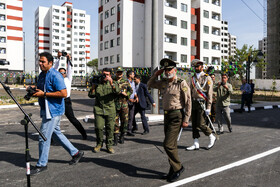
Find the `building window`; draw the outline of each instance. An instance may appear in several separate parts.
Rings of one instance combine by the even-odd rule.
[[[188,6],[185,4],[181,3],[181,11],[186,12],[187,12],[187,10]]]
[[[6,48],[0,48],[0,54],[6,54]]]
[[[104,45],[104,48],[105,50],[108,49],[109,45],[109,42],[107,40]]]
[[[105,18],[106,20],[109,16],[109,11],[108,9],[105,13]]]
[[[220,14],[218,13],[212,12],[212,19],[219,21],[220,21]]]
[[[212,4],[219,6],[220,6],[220,0],[212,0]]]
[[[110,64],[114,64],[114,55],[113,55],[111,56],[110,57]]]
[[[113,39],[111,40],[110,41],[110,48],[114,47],[114,39]]]
[[[103,18],[103,13],[101,13],[100,15],[100,19],[102,22]]]
[[[1,14],[0,15],[0,19],[1,21],[5,21],[5,15]]]
[[[117,40],[117,46],[120,46],[120,37],[118,37]]]
[[[183,55],[182,53],[181,58],[181,62],[182,62],[186,63],[187,61],[187,55]]]
[[[100,43],[100,51],[104,50],[103,49],[103,43]]]
[[[187,26],[188,22],[186,21],[181,20],[181,28],[186,29],[187,29]]]
[[[204,9],[204,13],[203,11],[204,18],[209,18],[209,11],[205,10]]]
[[[111,32],[115,30],[115,23],[112,23],[110,26],[110,30]]]
[[[204,25],[203,28],[203,32],[207,34],[209,34],[209,27]]]
[[[120,61],[120,54],[117,54],[117,63],[121,62]]]
[[[0,9],[5,9],[5,4],[4,3],[0,3]]]
[[[207,57],[203,57],[203,61],[207,64],[209,64],[209,58]]]
[[[118,21],[117,23],[117,27],[119,30],[120,26],[120,21]]]
[[[0,26],[0,30],[1,32],[5,32],[6,31],[6,27],[4,26]]]
[[[104,60],[104,65],[107,65],[108,63],[108,57],[105,57]]]
[[[187,46],[187,38],[185,38],[181,37],[181,45]]]
[[[105,4],[109,2],[109,0],[105,0]]]
[[[117,7],[117,11],[120,12],[120,4],[118,4]]]
[[[0,37],[0,43],[6,43],[6,38],[4,37]]]
[[[209,49],[209,42],[205,41],[203,43],[203,48],[205,49]]]
[[[102,64],[103,66],[103,58],[99,58],[101,59],[99,61],[101,62],[99,62],[101,66]]]
[[[109,26],[107,26],[109,25],[105,26],[105,34],[109,33]]]
[[[204,0],[204,2],[209,3],[209,0]]]
[[[114,15],[115,15],[115,7],[111,8],[111,16]]]

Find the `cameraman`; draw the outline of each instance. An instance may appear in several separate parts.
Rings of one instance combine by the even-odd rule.
[[[217,92],[216,110],[217,120],[219,130],[219,134],[223,134],[222,115],[223,115],[228,127],[229,132],[232,132],[231,122],[230,111],[230,107],[229,109],[230,103],[230,95],[232,92],[232,85],[227,82],[228,80],[228,75],[226,74],[222,74],[222,82],[220,82],[214,86],[213,91]]]
[[[71,56],[65,52],[64,51],[64,56],[66,53],[67,63],[67,72],[65,68],[58,68],[60,64],[60,57],[63,55],[62,52],[58,51],[57,58],[56,63],[55,61],[54,69],[59,71],[61,73],[64,78],[64,82],[66,86],[67,92],[67,96],[64,100],[65,104],[65,114],[68,119],[75,127],[80,133],[85,141],[87,139],[87,135],[85,130],[82,125],[76,118],[73,111],[72,106],[71,98],[70,97],[71,91],[72,75],[72,71]]]
[[[53,62],[53,57],[49,52],[44,52],[39,54],[40,58],[39,63],[40,68],[42,72],[40,73],[37,86],[36,93],[33,94],[34,97],[39,97],[40,113],[42,120],[40,131],[44,134],[47,139],[45,142],[39,135],[39,159],[35,167],[31,171],[31,175],[39,173],[47,169],[48,158],[51,140],[52,137],[60,142],[64,149],[72,156],[72,160],[69,163],[70,165],[78,163],[82,157],[84,153],[83,151],[80,151],[74,147],[68,139],[64,136],[60,130],[60,123],[61,117],[64,113],[65,108],[63,98],[67,97],[67,92],[66,87],[64,83],[63,78],[59,72],[52,68]]]
[[[95,118],[95,128],[97,145],[92,151],[96,153],[99,152],[103,145],[103,141],[104,127],[105,125],[106,137],[106,146],[108,153],[112,154],[116,151],[112,148],[113,144],[113,138],[115,122],[116,113],[115,100],[117,96],[120,91],[118,84],[111,78],[111,70],[105,67],[102,71],[102,75],[100,78],[100,84],[94,84],[87,95],[91,98],[95,98],[94,114]]]

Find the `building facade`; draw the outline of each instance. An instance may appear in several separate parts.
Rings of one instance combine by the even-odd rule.
[[[133,67],[151,67],[153,38],[152,37],[152,26],[156,20],[158,25],[157,32],[158,59],[169,58],[180,63],[180,66],[190,68],[190,63],[192,59],[197,58],[204,60],[207,64],[215,66],[215,69],[221,69],[221,24],[222,12],[220,0],[193,0],[189,1],[185,0],[160,0],[157,4],[157,16],[154,21],[152,12],[153,8],[152,1],[138,0],[129,0],[131,1],[117,0],[112,1],[106,0],[99,0],[99,47],[98,52],[99,62],[98,66],[100,70],[105,67],[113,67],[121,66],[130,68]]]
[[[280,14],[279,10],[280,6],[280,1],[278,0],[267,0],[267,74],[267,78],[273,78],[274,76],[279,79],[280,79],[280,34],[279,29],[280,31],[280,18],[279,20]]]
[[[222,37],[221,41],[222,41],[221,47],[222,59],[224,59],[226,61],[228,60],[230,56],[234,56],[236,53],[236,36],[230,34],[228,30],[228,22],[226,21],[222,21]]]
[[[10,65],[0,66],[0,70],[15,71],[24,71],[23,46],[23,8],[23,4],[22,0],[1,0],[0,3],[0,60],[7,61],[11,64]]]
[[[88,69],[86,64],[90,59],[90,16],[86,14],[86,11],[77,9],[74,9],[72,3],[66,1],[62,6],[53,5],[49,8],[39,6],[35,13],[35,71],[39,71],[38,61],[39,59],[39,53],[46,52],[50,52],[55,58],[57,55],[57,51],[64,51],[71,55],[72,59],[73,68],[73,75],[78,76],[83,76],[88,73]],[[61,62],[61,67],[66,67],[66,58],[62,57]]]
[[[267,63],[267,37],[265,37],[261,40],[259,40],[258,46],[258,50],[261,50],[264,55],[264,63]],[[259,79],[266,79],[267,77],[267,64],[263,67],[256,67],[256,78]]]

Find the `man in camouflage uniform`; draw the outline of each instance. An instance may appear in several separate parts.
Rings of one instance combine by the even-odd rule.
[[[124,135],[127,131],[128,121],[128,110],[129,112],[128,104],[128,100],[133,91],[128,81],[123,79],[123,71],[124,71],[122,67],[118,67],[117,69],[116,76],[116,80],[115,80],[118,84],[120,91],[118,94],[118,96],[115,103],[116,105],[116,116],[115,120],[114,139],[114,145],[117,145],[119,133],[120,133],[119,141],[122,145],[124,142]],[[119,125],[119,120],[122,123],[120,124]]]
[[[191,87],[192,103],[192,128],[194,143],[192,146],[186,148],[186,150],[190,151],[199,149],[199,143],[198,138],[200,137],[199,130],[201,130],[205,135],[209,137],[210,141],[207,147],[208,150],[214,146],[216,139],[216,137],[212,134],[212,130],[206,125],[206,117],[210,114],[212,101],[213,89],[213,83],[211,77],[204,73],[203,70],[203,66],[204,62],[199,60],[200,59],[194,59],[191,64],[195,69],[195,73],[191,80],[191,84],[190,89]]]
[[[148,82],[148,86],[154,88],[160,89],[162,96],[164,115],[164,130],[165,138],[163,144],[165,150],[168,156],[170,167],[168,174],[163,176],[163,179],[167,179],[168,182],[172,182],[176,181],[184,170],[184,168],[179,160],[177,144],[177,139],[180,132],[181,128],[187,127],[191,113],[191,98],[190,89],[186,81],[181,79],[177,78],[176,74],[177,72],[176,65],[177,63],[169,59],[164,58],[160,61],[160,65],[163,66],[163,69],[156,71],[153,75]],[[166,79],[164,80],[157,80],[157,77],[161,75],[164,72]]]
[[[104,127],[105,125],[106,139],[106,147],[108,152],[112,154],[114,153],[114,149],[112,147],[113,143],[113,139],[115,120],[116,113],[115,104],[115,99],[120,90],[117,83],[111,78],[111,70],[105,67],[102,71],[102,75],[100,78],[100,83],[96,85],[93,85],[88,94],[89,98],[96,98],[95,101],[94,111],[95,119],[95,128],[97,145],[94,147],[93,152],[99,152],[103,145],[103,141]]]

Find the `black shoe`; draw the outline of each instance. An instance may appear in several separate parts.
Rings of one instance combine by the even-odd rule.
[[[163,175],[161,178],[166,180],[167,179],[171,177],[174,171],[173,170],[171,166],[168,173],[168,174]]]
[[[172,172],[174,173],[166,180],[169,182],[176,182],[174,181],[178,180],[179,176],[180,178],[181,172],[182,174],[185,168],[182,166],[180,170],[176,172]]]
[[[34,175],[39,174],[39,173],[44,171],[47,170],[47,166],[41,166],[43,167],[35,166],[32,170],[31,168],[30,175]]]
[[[136,135],[130,132],[127,132],[127,136],[134,136]]]
[[[119,138],[119,142],[120,144],[124,144],[124,135],[121,135]]]
[[[138,130],[138,128],[133,128],[132,131],[132,133],[136,133]]]
[[[230,133],[232,132],[232,127],[230,127],[228,128]]]
[[[79,151],[76,155],[72,156],[72,159],[69,163],[69,165],[73,165],[78,163],[82,157],[83,157],[84,153],[83,151]]]
[[[145,131],[141,134],[144,135],[145,135],[149,133],[149,131]]]

